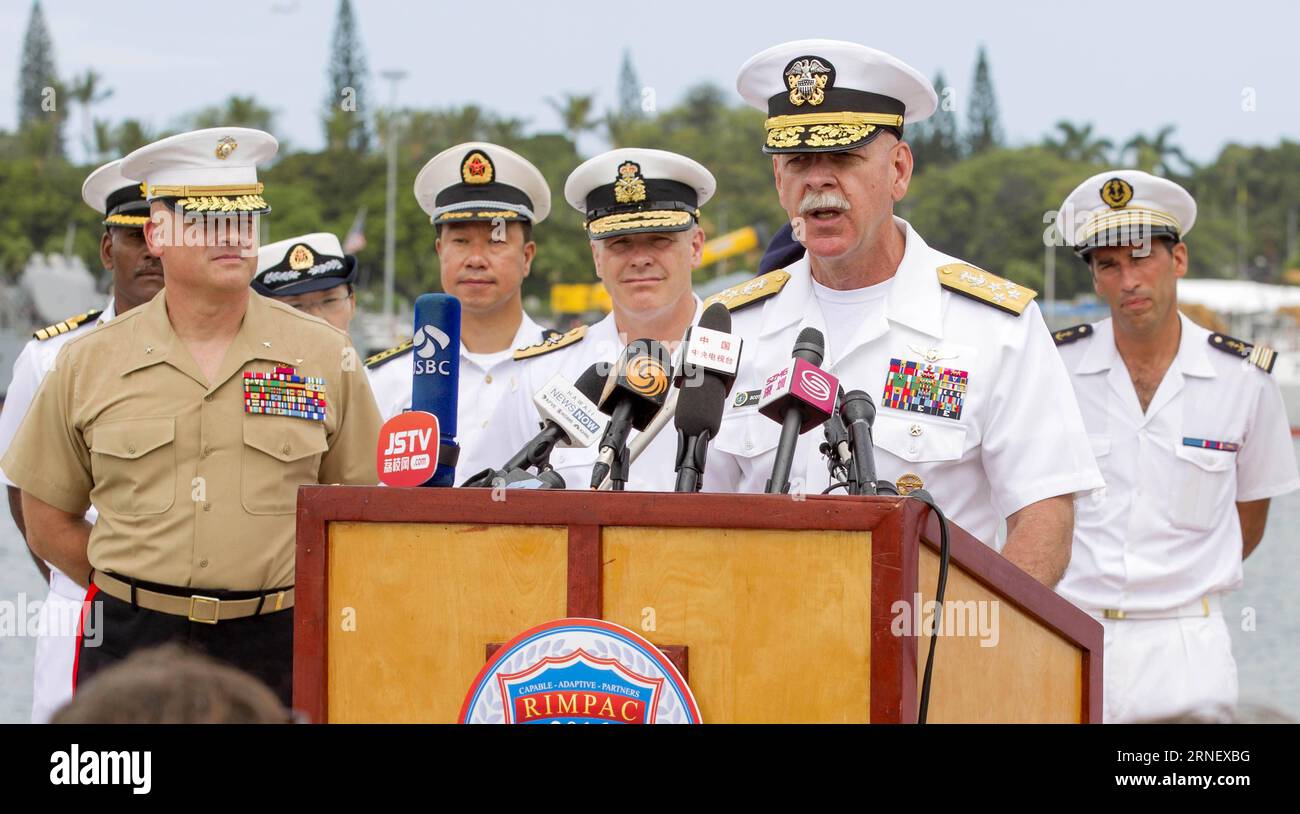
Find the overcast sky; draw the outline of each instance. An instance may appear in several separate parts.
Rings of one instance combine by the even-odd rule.
[[[979,43],[987,46],[1004,129],[1010,143],[1036,142],[1060,119],[1094,123],[1099,133],[1119,142],[1169,123],[1177,126],[1175,139],[1194,160],[1211,160],[1225,143],[1276,144],[1281,138],[1300,139],[1300,69],[1296,54],[1300,5],[1288,2],[1023,2],[781,2],[753,1],[637,4],[577,2],[411,2],[407,0],[353,0],[371,75],[372,103],[387,104],[389,90],[378,71],[397,67],[410,73],[398,90],[401,105],[443,107],[474,102],[497,112],[525,118],[533,130],[556,130],[560,121],[544,99],[565,92],[595,92],[601,110],[616,104],[620,54],[630,48],[642,84],[654,88],[661,107],[673,104],[693,83],[716,81],[734,98],[735,71],[749,55],[783,40],[817,35],[853,40],[891,52],[931,77],[940,69],[956,92],[961,117]],[[323,142],[318,112],[327,87],[326,68],[337,0],[158,4],[44,0],[58,71],[64,78],[94,66],[115,93],[94,114],[114,121],[134,116],[157,128],[175,125],[180,115],[237,94],[253,96],[276,112],[276,135],[299,148],[315,149]],[[0,0],[0,107],[0,129],[15,127],[17,74],[31,0]],[[80,121],[74,111],[68,144],[76,157]]]

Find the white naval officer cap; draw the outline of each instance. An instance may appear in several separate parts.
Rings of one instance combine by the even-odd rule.
[[[933,114],[939,101],[931,84],[920,72],[888,53],[855,43],[828,39],[804,39],[776,45],[753,56],[738,70],[737,90],[748,104],[767,112],[765,153],[848,151],[868,143],[889,127],[901,136],[904,123],[923,120]]]
[[[1085,180],[1066,197],[1054,225],[1066,244],[1082,256],[1098,246],[1132,245],[1144,243],[1153,237],[1166,236],[1178,241],[1192,229],[1197,213],[1196,201],[1184,188],[1172,181],[1139,170],[1121,169],[1099,173]]]
[[[103,225],[133,228],[141,228],[148,221],[149,205],[145,199],[139,182],[127,178],[121,171],[122,158],[99,167],[85,179],[82,189],[82,196],[85,203],[103,216]]]
[[[716,190],[716,180],[710,171],[691,158],[667,151],[641,148],[619,148],[591,158],[572,171],[565,184],[564,196],[572,207],[585,215],[585,226],[591,240],[602,239],[624,234],[683,231],[691,227],[700,217],[699,208],[709,201]]]
[[[507,148],[485,142],[466,142],[446,149],[429,160],[418,174],[414,184],[414,194],[421,208],[430,215],[432,224],[484,221],[529,221],[534,224],[543,222],[551,210],[551,192],[544,176],[532,163]]]
[[[251,283],[257,293],[267,296],[285,297],[355,283],[357,263],[355,256],[345,254],[339,239],[334,234],[321,232],[303,235],[271,243],[259,248],[257,271]]]
[[[257,180],[256,166],[273,158],[278,150],[278,142],[271,134],[255,129],[236,127],[219,127],[188,132],[168,137],[135,150],[122,161],[122,172],[126,177],[145,183],[147,200],[171,199],[189,213],[266,213],[271,209],[262,196],[263,184]]]

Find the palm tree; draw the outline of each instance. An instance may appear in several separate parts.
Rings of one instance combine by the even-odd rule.
[[[1068,121],[1061,120],[1055,126],[1061,137],[1055,138],[1049,135],[1044,140],[1044,145],[1065,159],[1090,163],[1106,163],[1109,155],[1114,146],[1110,139],[1093,137],[1093,124],[1076,125]]]
[[[221,105],[205,108],[190,116],[190,124],[195,129],[201,129],[225,126],[243,126],[268,131],[272,130],[274,115],[273,111],[258,104],[254,97],[231,96]]]
[[[1175,129],[1174,125],[1165,125],[1151,138],[1139,133],[1123,145],[1120,156],[1132,156],[1131,166],[1162,176],[1179,174],[1179,169],[1184,174],[1190,174],[1196,167],[1185,155],[1180,148],[1172,143],[1172,136]],[[1176,168],[1175,161],[1182,166]]]
[[[94,124],[91,108],[111,96],[114,90],[103,86],[103,77],[92,68],[88,68],[82,75],[72,78],[67,91],[73,102],[81,106],[82,130],[82,143],[85,159],[97,158],[99,154],[95,150],[96,142]]]
[[[583,133],[595,130],[601,123],[600,118],[594,114],[595,104],[594,94],[579,94],[565,93],[559,100],[549,97],[545,100],[561,117],[563,129],[575,145]]]

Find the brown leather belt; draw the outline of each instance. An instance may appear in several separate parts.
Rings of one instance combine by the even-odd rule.
[[[111,575],[96,571],[92,581],[100,590],[121,601],[132,602],[142,608],[187,618],[193,622],[209,624],[271,613],[292,608],[294,603],[294,588],[268,592],[261,596],[244,599],[222,599],[198,594],[178,595],[163,593],[139,587],[132,588],[131,584]]]

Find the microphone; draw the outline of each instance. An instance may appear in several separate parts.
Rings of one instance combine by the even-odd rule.
[[[601,372],[603,364],[592,364],[572,386],[560,374],[555,376],[534,395],[533,402],[543,419],[541,431],[498,469],[487,469],[466,480],[463,487],[486,487],[494,485],[496,479],[515,471],[526,472],[531,466],[541,470],[549,465],[550,454],[555,447],[588,447],[594,443],[606,420],[594,401],[600,397],[606,376]]]
[[[715,303],[704,311],[698,324],[688,329],[682,354],[682,363],[677,375],[679,392],[674,420],[678,435],[675,466],[677,474],[675,491],[693,493],[699,490],[710,441],[718,435],[726,397],[733,387],[743,341],[730,333],[731,321],[730,313],[722,303]]]
[[[671,355],[663,344],[655,340],[642,338],[632,341],[620,356],[616,369],[608,376],[599,404],[599,409],[611,418],[600,441],[600,455],[592,471],[591,488],[596,490],[608,474],[615,490],[622,490],[627,478],[626,439],[631,430],[643,431],[663,405],[670,386]]]
[[[851,437],[842,417],[843,404],[845,396],[842,386],[838,391],[836,408],[823,427],[825,440],[819,449],[826,458],[831,482],[835,484],[842,481],[847,485],[847,494],[856,494],[855,472],[850,466],[852,456],[851,447]]]
[[[430,413],[437,417],[439,432],[439,447],[436,470],[426,486],[453,486],[459,451],[456,441],[460,344],[461,306],[457,298],[443,293],[425,293],[415,301],[413,342],[414,353],[411,410]]]
[[[799,435],[828,420],[834,408],[834,399],[838,389],[838,379],[818,367],[824,356],[824,338],[820,330],[807,326],[800,332],[793,349],[791,361],[766,379],[758,407],[759,412],[783,425],[771,475],[764,490],[770,494],[783,494],[789,490],[789,476]]]
[[[876,414],[876,407],[869,394],[861,390],[849,391],[841,403],[841,414],[851,436],[852,456],[851,471],[856,478],[857,491],[850,490],[850,494],[874,495],[878,494],[872,435],[872,428]]]

